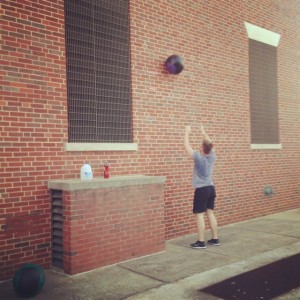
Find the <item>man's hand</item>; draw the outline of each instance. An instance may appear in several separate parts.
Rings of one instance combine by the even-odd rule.
[[[201,124],[200,124],[199,128],[202,134],[205,134],[204,126]]]
[[[190,134],[191,132],[191,126],[185,126],[185,133]]]

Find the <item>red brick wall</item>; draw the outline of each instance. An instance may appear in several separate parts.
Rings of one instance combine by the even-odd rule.
[[[218,157],[214,177],[218,195],[217,204],[217,214],[220,225],[236,222],[300,206],[300,165],[299,123],[300,103],[300,75],[299,3],[295,0],[287,1],[261,0],[243,1],[131,0],[132,90],[134,142],[138,142],[139,152],[64,152],[63,143],[67,141],[67,111],[64,40],[63,0],[11,1],[3,0],[1,6],[2,14],[1,59],[0,141],[1,173],[0,182],[0,280],[11,276],[21,263],[29,261],[39,263],[46,267],[50,266],[50,205],[47,181],[51,179],[79,177],[80,165],[87,160],[92,164],[95,176],[100,176],[100,162],[107,159],[111,164],[112,175],[129,174],[162,175],[167,177],[165,191],[165,221],[167,239],[195,232],[194,218],[191,212],[192,195],[191,178],[192,163],[185,153],[183,146],[183,127],[187,124],[194,126],[200,122],[204,123],[209,134],[213,137]],[[243,21],[248,22],[281,34],[281,39],[278,49],[278,74],[280,138],[283,150],[250,150],[250,127],[248,73],[248,40]],[[179,75],[168,75],[163,68],[164,61],[170,54],[180,54],[185,60],[185,70]],[[190,140],[195,148],[199,145],[199,132],[194,131]],[[264,186],[273,186],[274,194],[269,197],[263,195]]]
[[[64,228],[63,232],[64,240],[64,269],[67,274],[73,275],[78,273],[95,269],[107,265],[113,264],[143,255],[150,254],[164,250],[165,235],[164,216],[164,184],[148,184],[116,188],[110,188],[64,192],[63,196],[64,212]]]

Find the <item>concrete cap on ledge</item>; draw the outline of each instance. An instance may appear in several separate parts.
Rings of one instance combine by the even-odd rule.
[[[167,178],[163,176],[156,176],[134,175],[125,175],[123,176],[112,176],[108,179],[100,178],[95,178],[91,180],[70,179],[52,180],[48,181],[48,188],[58,190],[71,191],[89,189],[95,189],[115,187],[120,187],[134,185],[157,184],[163,184]]]

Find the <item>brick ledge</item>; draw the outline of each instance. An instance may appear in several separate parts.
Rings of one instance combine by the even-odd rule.
[[[112,176],[108,179],[100,178],[95,178],[91,180],[69,179],[56,180],[52,180],[48,182],[48,188],[53,189],[67,191],[71,191],[89,189],[95,189],[115,187],[119,187],[135,185],[156,184],[163,184],[167,178],[163,176],[155,176],[133,175],[126,175],[124,176]]]

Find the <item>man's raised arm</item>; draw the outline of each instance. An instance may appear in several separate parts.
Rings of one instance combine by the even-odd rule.
[[[184,143],[185,148],[188,154],[192,157],[193,151],[192,147],[190,146],[189,139],[189,135],[191,131],[191,126],[186,126],[185,128]]]
[[[213,142],[212,141],[208,135],[206,133],[204,129],[204,127],[201,123],[200,128],[200,130],[203,137],[203,141],[209,143],[209,144]]]

